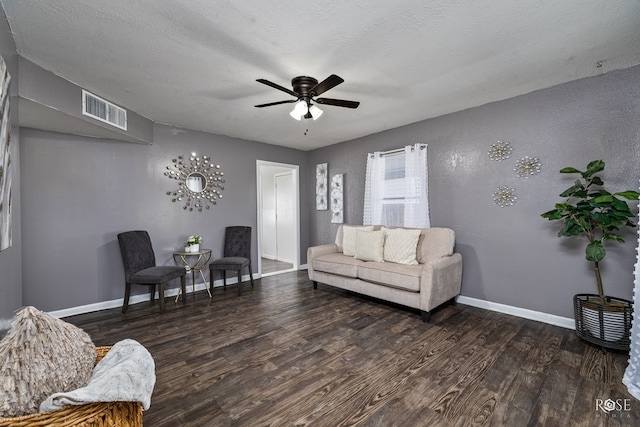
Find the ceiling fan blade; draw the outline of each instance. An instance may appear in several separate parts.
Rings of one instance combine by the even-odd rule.
[[[293,103],[297,102],[297,99],[293,99],[291,100],[279,101],[270,103],[255,105],[255,107],[259,108],[271,106],[288,103]]]
[[[314,100],[319,104],[338,106],[342,107],[351,108],[357,108],[361,102],[354,101],[326,98],[319,98]]]
[[[293,96],[298,97],[297,93],[289,89],[272,82],[265,79],[257,79],[256,81],[264,84],[273,88],[280,90],[289,94]]]
[[[316,96],[321,94],[344,82],[342,78],[334,74],[332,74],[324,80],[313,87],[309,92],[312,96]]]

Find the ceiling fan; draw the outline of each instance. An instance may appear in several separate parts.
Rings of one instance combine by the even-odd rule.
[[[292,79],[291,83],[293,90],[284,87],[265,79],[257,79],[257,81],[266,85],[282,91],[296,98],[290,100],[278,101],[264,104],[254,105],[259,108],[288,103],[296,103],[294,109],[290,114],[293,118],[297,120],[313,118],[315,120],[321,116],[322,112],[312,101],[318,104],[338,106],[355,109],[359,106],[359,102],[346,100],[327,98],[315,98],[318,96],[338,85],[345,81],[334,73],[319,83],[316,78],[305,76],[299,76]]]

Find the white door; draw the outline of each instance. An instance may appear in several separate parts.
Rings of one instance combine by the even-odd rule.
[[[263,276],[262,259],[280,259],[291,264],[294,271],[300,267],[300,195],[299,166],[296,165],[257,160],[256,164],[257,180],[257,225],[258,229],[257,238],[257,247],[259,255],[259,261],[258,272]],[[280,198],[279,207],[279,219],[276,215],[276,202]],[[273,271],[271,266],[267,275],[278,274],[280,271]],[[279,191],[275,191],[277,181],[279,185]],[[275,177],[280,174],[280,178]]]
[[[295,224],[294,217],[295,211],[293,194],[294,196],[293,176],[291,172],[275,175],[276,235],[276,259],[283,262],[294,263],[294,249],[295,245],[294,238],[295,238],[294,231]]]

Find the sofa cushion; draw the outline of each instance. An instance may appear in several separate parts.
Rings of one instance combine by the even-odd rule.
[[[341,247],[344,255],[351,256],[355,256],[356,242],[356,230],[372,231],[374,226],[351,226],[345,225],[341,227],[342,235],[342,240],[340,243],[336,242],[339,248]]]
[[[361,229],[356,229],[356,239],[355,258],[365,261],[384,262],[383,252],[385,237],[383,230],[373,231],[365,231]]]
[[[31,307],[25,307],[18,312],[12,326],[0,343],[0,381],[3,391],[0,395],[0,417],[12,417],[25,415],[37,412],[41,402],[53,393],[72,390],[86,385],[92,373],[96,357],[95,347],[88,334],[78,327]]]
[[[355,258],[338,253],[332,253],[317,257],[312,260],[312,265],[314,270],[335,274],[348,277],[356,278],[358,273],[358,266],[365,262]]]
[[[401,228],[391,229],[382,227],[385,234],[384,249],[384,261],[410,265],[417,265],[416,252],[418,241],[421,234],[421,229],[405,229]]]
[[[455,232],[451,229],[434,227],[421,229],[422,231],[418,242],[417,251],[417,259],[419,263],[423,263],[443,257],[450,256],[454,253],[455,239]]]
[[[422,266],[418,265],[408,265],[393,263],[366,262],[358,266],[358,277],[363,280],[401,289],[416,292],[420,292],[420,281],[422,270]]]

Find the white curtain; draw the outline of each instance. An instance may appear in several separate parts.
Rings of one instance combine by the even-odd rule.
[[[381,152],[374,152],[367,155],[366,177],[363,221],[363,225],[382,224],[382,202],[384,194],[385,168],[385,160]]]
[[[367,160],[363,221],[365,225],[378,224],[390,226],[395,225],[411,227],[430,227],[428,197],[427,144],[416,144],[403,147],[404,165],[402,177],[398,178],[397,166],[389,166],[391,171],[387,171],[386,157],[388,153],[380,152],[368,153]],[[394,156],[400,155],[394,152]]]
[[[627,387],[629,393],[637,399],[640,399],[640,315],[638,311],[640,304],[640,230],[638,230],[638,239],[637,260],[635,267],[634,298],[633,303],[634,311],[630,338],[631,342],[630,347],[629,363],[625,371],[623,378],[623,382]]]
[[[414,146],[405,146],[405,205],[404,226],[409,227],[430,227],[429,209],[428,202],[428,177],[427,148],[427,144],[415,144]]]

